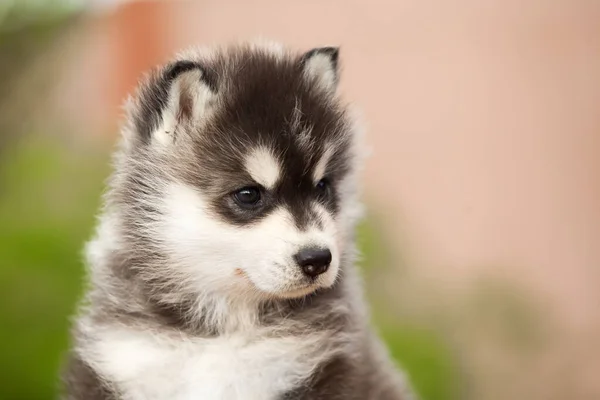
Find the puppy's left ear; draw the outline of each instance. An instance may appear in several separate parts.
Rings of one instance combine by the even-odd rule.
[[[313,49],[305,53],[301,58],[301,63],[306,77],[314,82],[323,89],[329,92],[334,92],[337,87],[339,76],[338,60],[339,56],[339,47],[323,47]]]

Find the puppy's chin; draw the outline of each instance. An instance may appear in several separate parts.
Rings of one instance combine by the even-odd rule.
[[[277,298],[284,299],[292,299],[301,298],[309,295],[313,293],[319,289],[321,289],[321,286],[313,284],[305,287],[276,292],[272,293],[272,296]]]
[[[260,287],[249,279],[247,279],[246,284],[251,285],[255,294],[265,299],[291,299],[300,298],[311,294],[318,290],[323,288],[323,285],[321,285],[316,282],[310,284],[306,283],[302,284],[287,285],[279,288],[270,288]]]
[[[332,286],[329,282],[324,282],[318,279],[316,281],[310,282],[303,281],[290,283],[280,288],[268,290],[262,289],[257,289],[272,299],[295,299],[304,297],[312,294],[320,290],[325,290]]]

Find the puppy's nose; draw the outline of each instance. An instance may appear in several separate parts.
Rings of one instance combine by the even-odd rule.
[[[323,273],[326,272],[332,260],[332,256],[329,249],[311,247],[302,249],[294,256],[294,258],[306,276],[314,278]]]

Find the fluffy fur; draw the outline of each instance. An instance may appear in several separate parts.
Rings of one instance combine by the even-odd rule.
[[[128,102],[128,117],[94,240],[86,248],[90,285],[73,330],[74,343],[65,377],[65,399],[178,399],[412,399],[402,375],[394,368],[380,342],[370,331],[355,266],[354,227],[360,215],[357,180],[363,148],[355,122],[336,93],[338,78],[338,49],[326,46],[300,55],[280,47],[250,44],[209,51],[190,50],[144,79],[135,97]],[[327,249],[332,256],[327,268],[316,277],[306,275],[294,257],[305,248]],[[249,205],[240,201],[243,196],[260,197]]]

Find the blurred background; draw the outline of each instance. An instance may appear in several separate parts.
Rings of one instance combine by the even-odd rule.
[[[447,399],[600,399],[600,47],[600,2],[592,0],[475,0],[323,1],[227,0],[171,1],[0,0],[0,399],[55,399],[58,369],[68,342],[69,318],[82,291],[81,247],[90,236],[104,181],[109,173],[109,154],[118,136],[122,102],[144,70],[164,61],[181,48],[264,36],[304,49],[327,44],[342,45],[342,95],[362,109],[373,151],[365,172],[365,197],[370,215],[360,229],[364,273],[375,324],[424,400]]]

